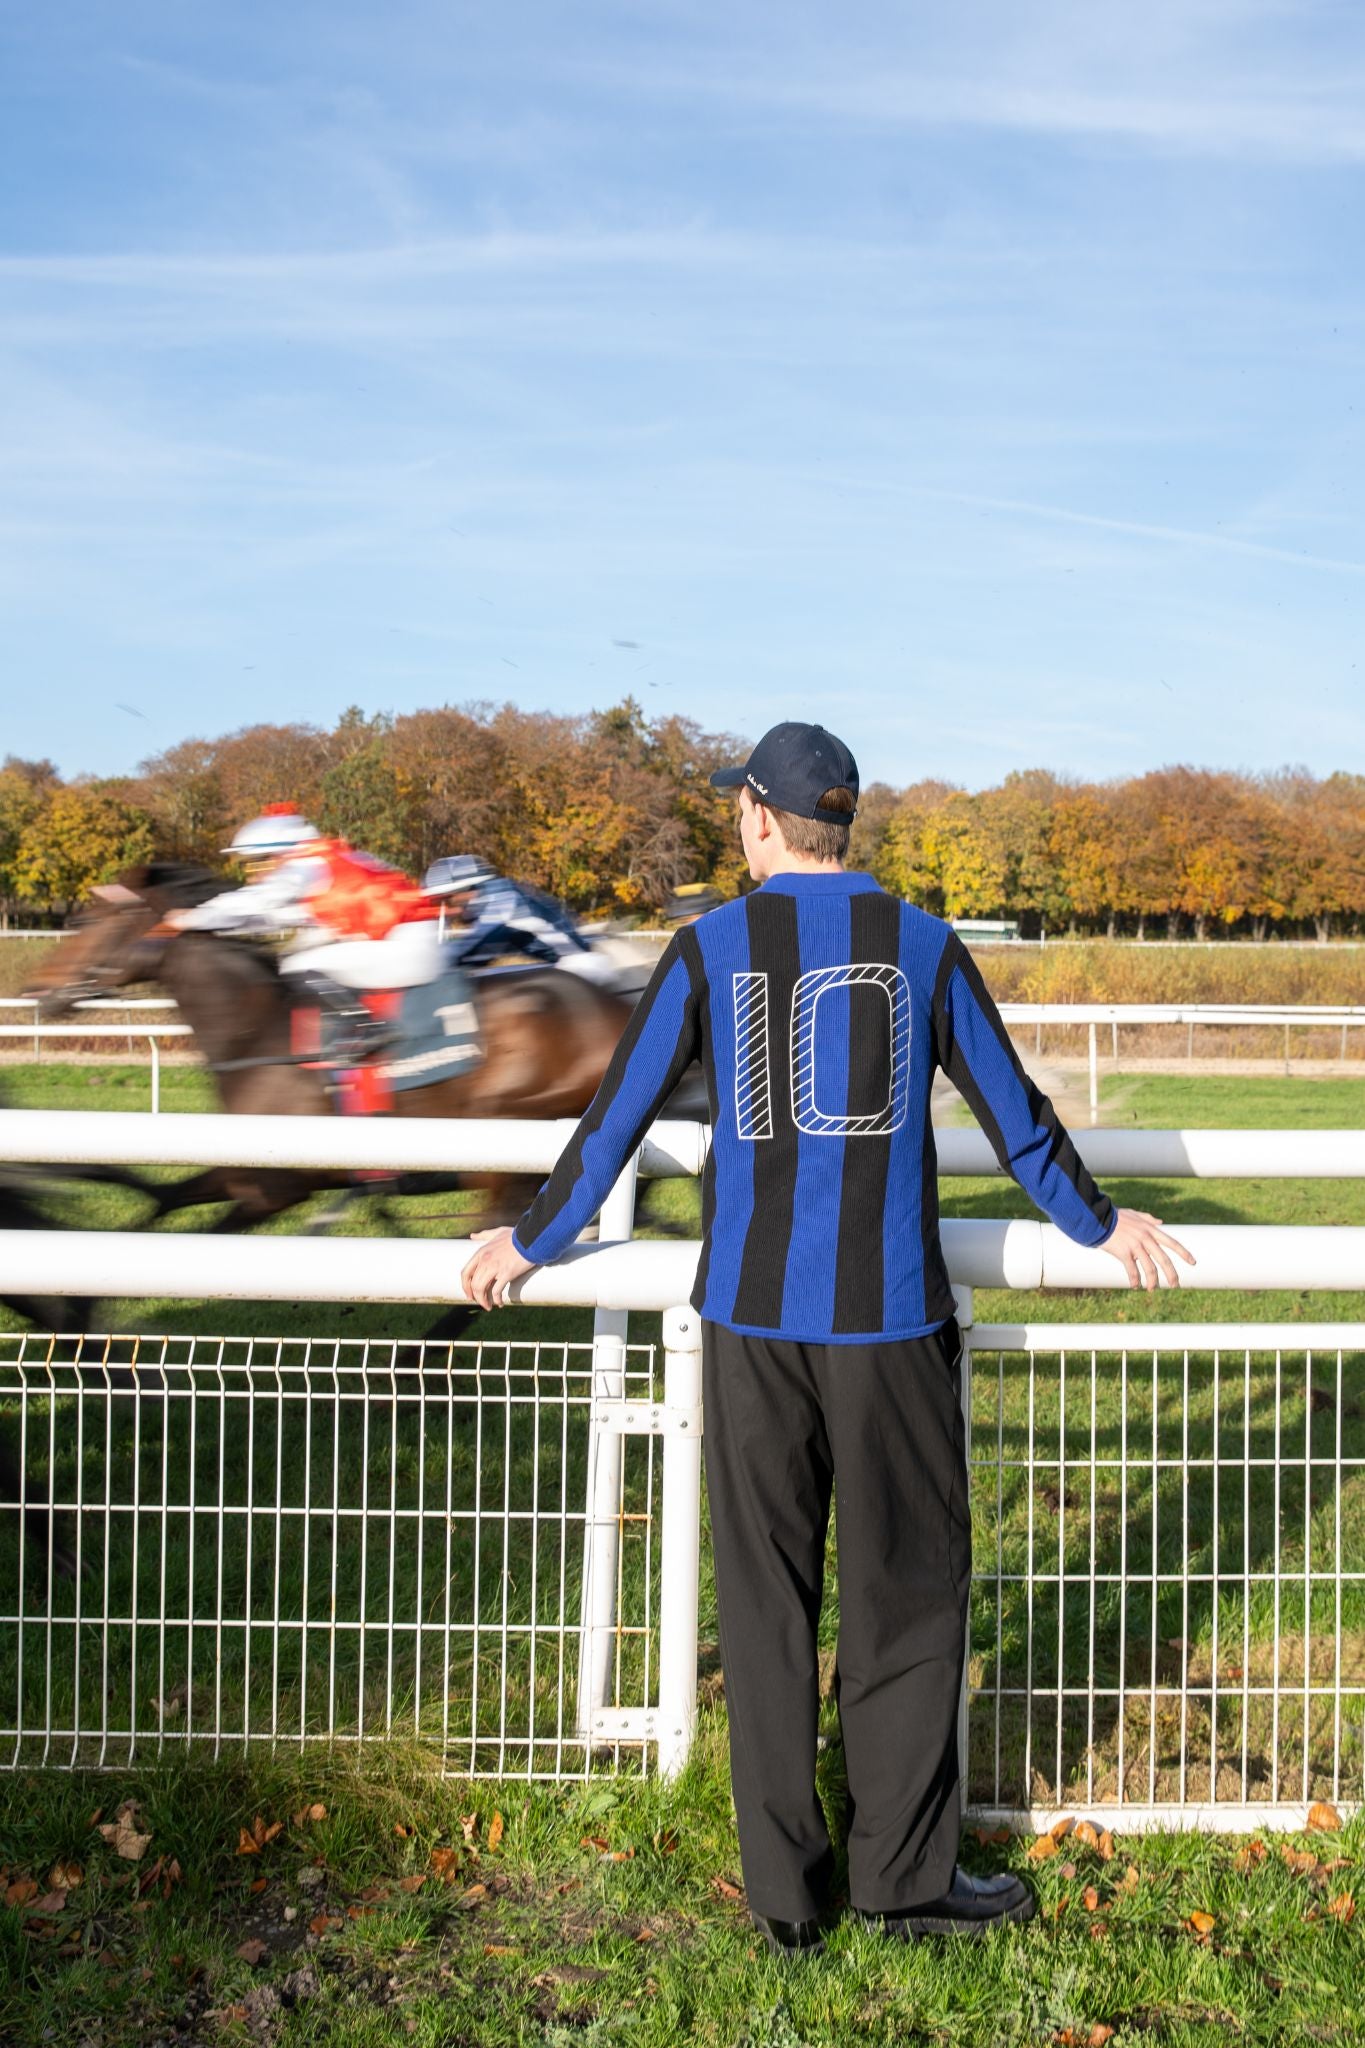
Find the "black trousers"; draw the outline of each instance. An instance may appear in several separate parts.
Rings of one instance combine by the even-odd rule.
[[[831,1490],[837,1509],[839,1617],[835,1687],[849,1784],[849,1897],[854,1908],[901,1911],[942,1894],[951,1882],[961,1828],[956,1731],[970,1583],[970,1531],[957,1324],[951,1320],[931,1337],[866,1345],[826,1345],[740,1335],[716,1324],[703,1323],[705,1460],[741,1859],[749,1904],[768,1917],[811,1918],[824,1906],[834,1858],[814,1780],[818,1706],[817,1631]]]

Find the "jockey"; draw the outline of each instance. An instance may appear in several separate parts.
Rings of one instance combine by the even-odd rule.
[[[554,897],[530,884],[504,879],[474,855],[459,854],[438,859],[427,871],[422,882],[426,895],[441,904],[441,927],[450,956],[464,968],[483,966],[508,953],[520,953],[540,964],[562,968],[597,984],[610,985],[616,971],[578,931],[567,911]]]
[[[348,1051],[360,1055],[392,1035],[351,992],[403,990],[432,982],[444,967],[435,911],[428,897],[406,875],[335,837],[325,836],[287,804],[275,805],[240,828],[224,851],[246,864],[251,880],[195,907],[172,912],[167,921],[180,930],[218,933],[294,931],[296,939],[280,962],[280,972],[301,981],[322,1006],[350,1026]]]

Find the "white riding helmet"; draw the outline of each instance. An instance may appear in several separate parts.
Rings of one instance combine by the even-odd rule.
[[[458,854],[437,859],[426,871],[422,883],[424,894],[435,897],[444,897],[477,887],[494,878],[494,870],[478,857],[467,854]]]
[[[291,851],[314,841],[319,837],[316,827],[286,804],[267,808],[266,812],[240,827],[224,851],[242,859],[265,859]]]

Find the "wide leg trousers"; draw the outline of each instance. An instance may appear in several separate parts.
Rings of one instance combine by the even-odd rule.
[[[930,1337],[866,1345],[822,1344],[741,1335],[717,1324],[703,1323],[705,1453],[735,1805],[745,1886],[752,1908],[782,1920],[814,1917],[825,1903],[834,1857],[815,1782],[818,1701],[817,1631],[831,1491],[837,1510],[839,1617],[835,1685],[849,1787],[849,1901],[862,1911],[901,1911],[941,1895],[951,1883],[961,1827],[956,1733],[970,1582],[970,1528],[957,1325],[951,1321]]]

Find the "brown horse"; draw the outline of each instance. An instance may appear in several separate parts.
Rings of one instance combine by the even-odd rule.
[[[204,870],[171,862],[129,869],[117,883],[101,890],[29,985],[43,1016],[55,1016],[79,1001],[142,981],[156,981],[174,998],[214,1079],[224,1111],[263,1114],[331,1114],[335,1107],[322,1069],[299,1061],[291,1050],[291,988],[268,948],[207,933],[169,931],[162,922],[171,910],[202,901],[222,885]],[[408,1117],[577,1118],[592,1098],[629,1016],[628,1004],[569,973],[547,970],[488,977],[476,985],[475,998],[485,1057],[471,1073],[394,1094],[392,1114]],[[319,1189],[352,1185],[350,1176],[244,1167],[214,1167],[153,1193],[159,1217],[195,1204],[227,1200],[232,1206],[215,1230],[243,1229],[280,1213]],[[496,1221],[515,1217],[536,1184],[503,1176],[480,1176]]]

